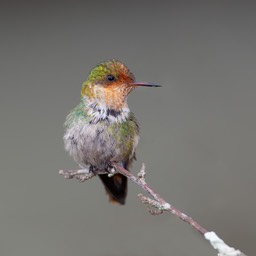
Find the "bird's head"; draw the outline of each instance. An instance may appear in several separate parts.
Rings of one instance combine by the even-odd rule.
[[[115,59],[111,59],[103,62],[99,64],[91,70],[87,80],[83,84],[81,92],[81,98],[87,97],[91,101],[96,101],[100,103],[104,103],[107,107],[112,109],[119,110],[126,105],[126,99],[128,94],[134,89],[139,86],[154,87],[159,87],[159,85],[152,84],[143,82],[136,82],[134,76],[126,66],[121,62]]]

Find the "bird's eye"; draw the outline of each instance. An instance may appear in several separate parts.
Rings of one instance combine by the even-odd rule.
[[[115,76],[109,74],[108,76],[107,74],[107,80],[110,81],[115,81],[116,80]]]

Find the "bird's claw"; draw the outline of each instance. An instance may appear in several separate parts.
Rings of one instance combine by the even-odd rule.
[[[108,177],[112,177],[116,172],[115,168],[110,164],[109,163],[107,168],[108,176]]]

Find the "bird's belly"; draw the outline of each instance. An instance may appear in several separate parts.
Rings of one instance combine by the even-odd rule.
[[[107,167],[109,162],[113,160],[117,162],[125,162],[134,155],[134,149],[130,149],[128,153],[127,149],[123,146],[123,142],[117,139],[117,134],[113,134],[109,133],[107,125],[98,124],[92,125],[81,123],[67,129],[64,138],[65,148],[79,165],[86,167],[91,165],[103,169]]]

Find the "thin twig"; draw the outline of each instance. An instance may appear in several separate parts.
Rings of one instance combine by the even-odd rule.
[[[149,204],[150,205],[154,207],[163,212],[164,211],[168,211],[170,212],[182,220],[188,223],[193,227],[200,233],[203,235],[207,232],[207,230],[203,228],[200,224],[195,221],[190,217],[180,211],[170,204],[168,203],[157,193],[143,180],[135,176],[130,172],[125,169],[119,165],[115,163],[111,163],[116,169],[119,172],[127,177],[138,185],[146,191],[154,198],[156,202],[152,201],[152,199],[148,198],[145,197],[140,195],[139,197],[143,203]]]
[[[208,231],[197,222],[187,215],[183,213],[172,205],[166,201],[147,184],[145,180],[145,166],[143,165],[137,176],[134,175],[115,162],[110,162],[113,168],[110,173],[103,170],[99,170],[91,172],[89,169],[71,170],[62,170],[58,173],[62,175],[67,179],[76,178],[81,181],[85,181],[97,175],[104,174],[114,175],[115,173],[119,173],[125,176],[151,195],[155,199],[152,199],[141,194],[138,195],[138,196],[142,203],[149,206],[149,212],[153,215],[157,215],[161,214],[166,211],[171,213],[191,226],[202,235],[203,235],[205,239],[209,241],[213,248],[218,251],[218,256],[246,256],[245,254],[229,246],[222,240],[212,231]]]

